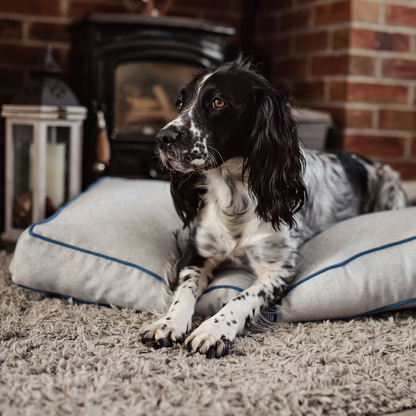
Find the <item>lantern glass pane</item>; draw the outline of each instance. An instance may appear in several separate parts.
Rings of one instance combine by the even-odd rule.
[[[32,198],[34,179],[34,164],[33,125],[21,125],[13,124],[13,131],[14,177],[14,188],[12,224],[14,228],[25,229],[32,223]]]
[[[68,200],[69,190],[69,154],[70,132],[70,127],[54,126],[47,126],[47,133],[46,160],[46,211],[45,216],[47,217],[51,215]]]

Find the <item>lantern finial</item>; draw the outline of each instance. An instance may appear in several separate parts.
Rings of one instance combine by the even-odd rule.
[[[34,68],[30,71],[33,76],[56,77],[62,75],[63,71],[59,65],[54,59],[52,53],[52,47],[50,43],[45,44],[44,54],[43,57],[38,61]]]
[[[52,47],[47,43],[43,56],[31,71],[31,81],[21,89],[12,101],[13,105],[64,106],[79,106],[79,102],[67,84],[60,80],[63,70],[54,59],[52,55]]]

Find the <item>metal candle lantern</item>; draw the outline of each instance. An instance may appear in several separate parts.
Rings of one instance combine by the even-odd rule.
[[[79,105],[79,102],[67,85],[60,80],[62,70],[53,59],[51,47],[47,45],[42,59],[31,72],[31,81],[19,92],[10,105],[3,105],[2,114],[6,119],[6,177],[5,232],[1,235],[4,241],[13,242],[17,240],[23,230],[31,224],[42,220],[51,215],[69,199],[81,191],[82,133],[82,125],[87,113],[87,109]]]

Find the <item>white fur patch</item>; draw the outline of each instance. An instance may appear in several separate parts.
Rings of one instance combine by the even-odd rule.
[[[195,159],[190,163],[193,165],[200,166],[205,164],[207,162],[203,159],[199,158],[200,159]]]

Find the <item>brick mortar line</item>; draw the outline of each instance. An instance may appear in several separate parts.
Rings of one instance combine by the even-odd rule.
[[[0,45],[20,46],[35,47],[45,47],[45,41],[41,40],[31,39],[16,39],[0,38]],[[51,41],[47,41],[53,46],[55,45],[62,50],[67,50],[69,51],[71,47],[70,42],[49,40]],[[4,67],[4,65],[2,62],[1,66]]]
[[[406,86],[411,88],[416,86],[416,80],[410,79],[402,79],[398,78],[386,77],[378,78],[373,76],[369,76],[345,74],[339,75],[314,75],[290,77],[279,77],[279,79],[284,80],[297,79],[301,78],[305,81],[312,82],[320,81],[327,82],[335,81],[336,82],[362,83],[369,84],[380,84],[388,86]]]
[[[390,5],[409,6],[407,7],[414,8],[414,6],[410,6],[410,4],[409,0],[387,0],[388,3]],[[375,0],[378,1],[380,0]],[[414,0],[410,0],[412,1]]]
[[[283,38],[288,37],[288,35],[308,34],[312,34],[320,32],[328,32],[333,30],[342,29],[347,29],[351,26],[351,22],[339,22],[341,23],[329,24],[327,25],[309,26],[301,28],[290,29],[283,32],[277,33],[270,35],[255,35],[255,39],[259,39],[263,40],[264,39],[268,40],[276,38]]]
[[[416,57],[414,53],[409,51],[409,52],[394,51],[382,50],[364,49],[358,48],[349,48],[348,51],[356,56],[368,56],[376,58],[391,59],[415,60],[416,60]]]
[[[375,66],[374,70],[375,74],[375,77],[380,78],[384,77],[383,76],[383,68],[384,60],[382,57],[379,57],[375,58]],[[358,56],[357,54],[356,56]]]
[[[411,37],[410,36],[409,48],[410,52],[415,53],[416,53],[416,35]]]
[[[380,84],[386,86],[410,87],[409,89],[416,85],[416,81],[409,79],[404,79],[389,77],[385,77],[379,78],[374,76],[352,75],[350,74],[332,75],[300,75],[288,77],[275,76],[272,78],[273,82],[284,82],[297,81],[301,80],[305,82],[342,82],[351,83],[374,84]]]
[[[380,11],[379,18],[379,23],[382,25],[386,25],[386,3],[384,2],[380,4],[380,8],[379,13]]]
[[[270,35],[261,34],[255,35],[255,39],[260,40],[271,40],[285,38],[289,36],[307,34],[312,34],[322,32],[330,32],[332,35],[336,30],[349,29],[357,29],[370,30],[376,32],[388,33],[390,34],[409,35],[412,40],[412,36],[416,35],[416,27],[384,25],[377,23],[350,21],[346,22],[332,23],[327,25],[309,26],[301,28],[290,29],[279,33],[274,33]]]
[[[416,130],[412,131],[397,130],[392,130],[376,128],[365,128],[343,127],[343,131],[345,135],[354,135],[373,136],[375,135],[383,137],[399,137],[405,139],[411,139],[416,132]]]
[[[395,34],[412,35],[416,34],[416,27],[412,26],[406,26],[399,24],[372,22],[362,21],[356,20],[344,21],[333,23],[320,24],[314,25],[312,17],[310,18],[307,26],[299,28],[288,29],[282,33],[286,34],[289,33],[317,31],[321,29],[322,31],[335,29],[342,29],[349,28],[370,30],[380,32]],[[274,15],[277,19],[285,15]],[[272,12],[266,16],[273,16]],[[257,35],[261,37],[265,35]],[[258,20],[259,16],[255,19]]]
[[[413,105],[388,103],[374,103],[358,102],[334,101],[326,102],[328,101],[307,100],[303,100],[309,105],[313,106],[333,108],[336,109],[355,110],[376,112],[385,110],[390,111],[412,112],[414,107]]]
[[[404,144],[404,157],[408,157],[412,155],[412,137],[409,137],[405,139]]]
[[[416,55],[412,52],[406,52],[396,51],[380,50],[357,48],[344,48],[335,50],[325,49],[309,51],[295,51],[291,52],[289,59],[293,58],[312,57],[320,57],[333,56],[337,57],[344,56],[360,56],[376,58],[389,59],[416,60]],[[279,61],[286,59],[288,59],[288,54],[283,56],[279,56],[274,58],[274,60]]]
[[[290,39],[289,37],[288,43],[289,41],[288,48],[288,55],[290,55],[294,53],[295,49],[295,39],[296,38],[292,37]]]
[[[381,78],[372,77],[368,77],[360,75],[346,75],[345,77],[347,82],[363,83],[372,84],[380,84],[388,86],[406,86],[410,88],[416,85],[416,80],[412,79],[405,79],[390,77],[385,76]]]
[[[408,104],[388,103],[377,103],[355,102],[333,101],[326,103],[319,101],[329,107],[338,107],[341,102],[344,108],[350,110],[350,109],[365,110],[376,111],[380,110],[399,111],[412,111],[413,105],[409,106]]]
[[[279,57],[275,57],[274,61],[279,61],[288,59],[297,58],[304,58],[327,57],[332,56],[336,57],[349,56],[347,55],[349,54],[344,52],[348,50],[332,51],[325,50],[323,49],[324,50],[308,51],[297,51],[299,52],[294,51],[289,57],[288,55]]]
[[[378,128],[380,117],[380,111],[374,111],[373,109],[372,116],[372,128],[373,130],[377,130]]]
[[[394,34],[403,34],[412,35],[416,34],[416,26],[405,26],[397,24],[387,23],[382,23],[366,22],[354,20],[350,22],[351,24],[351,28],[356,29],[373,30],[371,31],[384,32]]]
[[[327,51],[331,51],[335,50],[334,48],[335,34],[335,30],[328,30],[327,32],[326,30],[327,38],[327,45],[325,50]]]
[[[22,24],[22,40],[24,41],[28,40],[30,35],[30,31],[29,26],[30,28],[29,22],[25,21],[23,21]]]
[[[68,17],[69,7],[69,1],[67,0],[61,0],[61,15],[64,16]]]
[[[324,102],[329,102],[330,100],[330,83],[328,82],[324,82],[324,86],[323,97]]]
[[[416,82],[413,86],[413,88],[410,87],[409,89],[408,98],[408,102],[410,106],[412,106],[415,111],[416,107]]]
[[[306,59],[305,68],[305,74],[310,74],[312,69],[312,58],[311,60],[308,56]]]
[[[263,11],[258,14],[269,14],[276,13],[283,14],[300,11],[307,10],[309,9],[313,11],[315,8],[324,5],[331,4],[335,4],[340,2],[340,0],[317,0],[312,3],[313,4],[308,3],[302,4],[293,4],[282,9],[278,9],[273,11],[274,12]],[[376,4],[379,4],[379,0],[365,0]]]
[[[59,24],[68,25],[76,21],[75,20],[67,17],[61,16],[55,16],[33,15],[27,15],[12,13],[0,13],[0,19],[9,20],[13,20],[32,23],[34,22],[39,23],[46,23]]]

